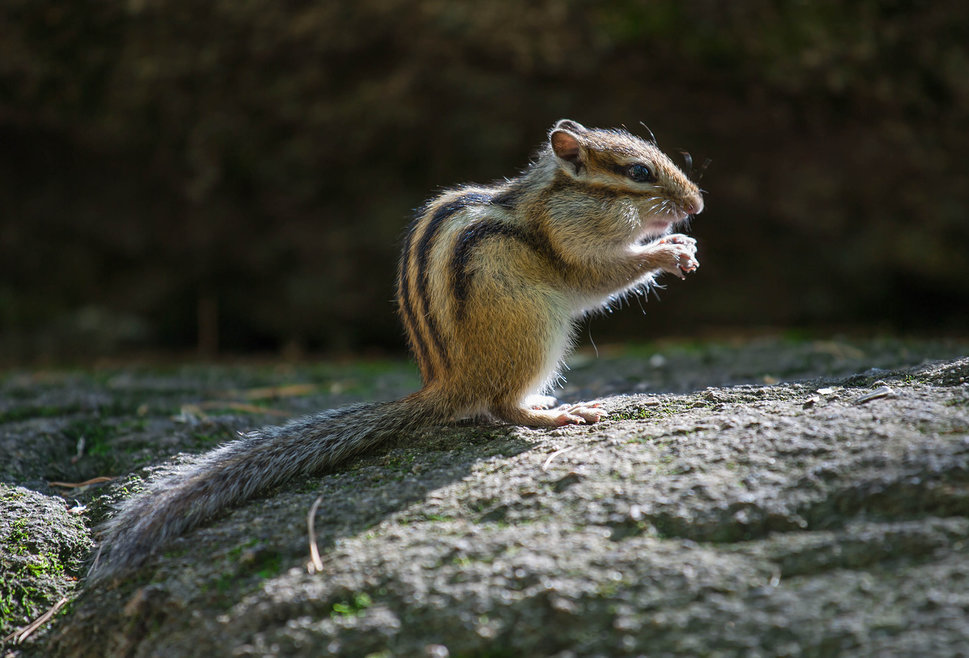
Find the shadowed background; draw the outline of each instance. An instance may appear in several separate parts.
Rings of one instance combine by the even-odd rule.
[[[727,3],[705,0],[639,2],[387,0],[312,3],[79,0],[69,3],[5,0],[0,15],[0,359],[19,360],[125,353],[130,350],[287,351],[403,350],[392,301],[399,238],[414,208],[441,187],[511,176],[523,167],[554,121],[565,116],[600,127],[649,125],[666,151],[689,150],[695,161],[713,160],[703,179],[707,208],[690,229],[700,243],[701,269],[684,283],[668,277],[660,301],[630,302],[624,311],[581,330],[599,342],[775,328],[788,330],[939,331],[964,334],[969,322],[969,32],[969,8],[960,0],[920,3],[885,0]]]

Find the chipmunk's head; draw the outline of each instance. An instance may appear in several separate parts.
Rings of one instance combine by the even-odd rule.
[[[674,224],[702,211],[704,206],[701,192],[695,183],[660,150],[653,139],[646,141],[623,130],[590,129],[574,121],[562,119],[553,126],[549,134],[550,147],[562,171],[572,179],[632,200],[639,212],[639,220],[647,233],[663,233]],[[686,156],[690,167],[690,157]]]

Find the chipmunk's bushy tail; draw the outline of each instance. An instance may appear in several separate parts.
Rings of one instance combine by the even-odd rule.
[[[426,389],[397,401],[355,405],[297,419],[281,426],[272,426],[248,433],[236,440],[175,468],[150,483],[147,490],[124,503],[117,514],[104,524],[102,542],[89,574],[90,581],[102,581],[122,574],[138,566],[173,538],[200,524],[227,508],[294,477],[330,468],[404,430],[444,422],[450,419],[440,402],[433,400]]]

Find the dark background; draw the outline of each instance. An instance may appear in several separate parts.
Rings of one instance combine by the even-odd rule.
[[[761,330],[964,333],[969,323],[969,5],[962,0],[819,2],[684,0],[642,2],[397,0],[202,2],[195,0],[4,0],[0,13],[0,358],[17,361],[161,350],[324,352],[404,349],[391,298],[399,238],[414,208],[441,187],[514,175],[561,116],[601,127],[649,125],[666,151],[689,150],[696,161],[713,160],[703,179],[707,208],[693,224],[703,267],[685,283],[669,278],[660,302],[636,303],[609,319],[591,320],[595,341],[720,334]]]

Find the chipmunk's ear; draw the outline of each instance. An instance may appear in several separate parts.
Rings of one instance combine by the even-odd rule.
[[[585,154],[581,141],[581,136],[587,129],[579,123],[566,119],[562,119],[555,124],[549,134],[549,140],[554,153],[559,159],[572,165],[575,169],[575,174],[579,173],[584,165]]]

